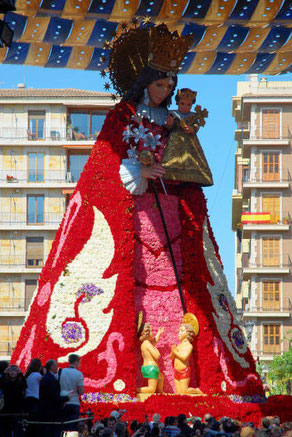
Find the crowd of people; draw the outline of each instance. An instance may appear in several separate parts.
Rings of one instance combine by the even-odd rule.
[[[129,423],[123,420],[125,410],[113,410],[109,417],[93,422],[92,418],[80,422],[80,397],[84,392],[84,384],[82,372],[78,370],[80,366],[80,357],[75,354],[70,354],[68,367],[58,370],[58,363],[54,360],[48,360],[44,369],[39,359],[32,359],[24,375],[17,365],[10,365],[6,362],[0,360],[0,437],[59,437],[69,431],[75,431],[75,436],[100,437],[232,437],[292,437],[292,422],[280,423],[279,417],[263,418],[259,429],[252,423],[241,423],[225,416],[218,420],[210,414],[205,414],[204,418],[194,417],[187,418],[185,414],[180,414],[176,417],[170,416],[161,421],[161,417],[158,413],[154,414],[151,421],[146,414],[145,419],[141,424],[136,419]],[[39,422],[34,424],[30,422]]]
[[[80,411],[80,397],[84,392],[83,374],[78,369],[80,365],[80,357],[75,354],[70,354],[68,367],[59,370],[57,361],[52,359],[47,361],[44,369],[40,360],[36,358],[31,360],[24,375],[17,365],[11,365],[3,360],[0,363],[0,437],[35,437],[39,436],[46,437],[59,437],[62,431],[78,430]],[[48,424],[30,424],[29,422],[55,422],[55,425]],[[23,424],[23,418],[29,423],[26,428]],[[57,424],[60,422],[71,422],[64,425]]]
[[[205,414],[204,418],[198,417],[193,417],[187,418],[185,414],[180,414],[176,417],[172,416],[165,418],[164,422],[161,422],[161,417],[158,413],[154,414],[151,421],[145,415],[145,420],[142,424],[135,420],[130,423],[123,421],[123,411],[113,410],[110,416],[94,423],[90,430],[86,424],[82,424],[79,429],[79,437],[85,436],[90,437],[202,437],[285,437],[292,437],[292,422],[288,422],[281,424],[278,416],[270,418],[266,417],[262,419],[261,425],[258,429],[252,422],[248,423],[242,423],[227,417],[223,417],[218,420],[210,414]]]

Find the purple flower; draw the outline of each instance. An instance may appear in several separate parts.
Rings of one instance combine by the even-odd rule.
[[[62,337],[66,343],[70,344],[72,343],[76,343],[82,340],[83,335],[82,332],[82,326],[80,323],[74,322],[66,322],[62,327]]]
[[[80,301],[83,303],[90,302],[95,296],[100,294],[103,293],[103,290],[91,283],[87,284],[83,284],[79,289],[77,292],[77,297],[83,296],[82,300]]]

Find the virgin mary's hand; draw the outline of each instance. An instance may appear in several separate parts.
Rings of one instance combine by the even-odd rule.
[[[163,177],[164,173],[165,175],[165,169],[160,165],[162,164],[153,164],[155,165],[147,166],[142,165],[141,168],[141,173],[142,177],[155,180],[157,178]]]

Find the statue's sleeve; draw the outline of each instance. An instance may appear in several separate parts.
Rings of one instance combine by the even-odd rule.
[[[121,160],[120,172],[120,176],[124,186],[131,194],[140,195],[147,191],[148,185],[148,180],[141,176],[141,164],[130,150],[129,144],[124,141],[123,137],[123,133],[131,121],[131,117],[135,114],[134,109],[129,105],[123,102],[116,105],[114,109],[109,112],[106,118],[98,140],[103,140],[109,142],[112,148],[119,156]]]

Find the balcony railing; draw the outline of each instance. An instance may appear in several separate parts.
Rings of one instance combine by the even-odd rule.
[[[260,183],[265,182],[272,183],[287,182],[291,180],[291,176],[290,172],[288,168],[282,168],[278,167],[275,172],[275,168],[269,172],[267,172],[269,169],[269,164],[267,164],[266,171],[264,166],[260,167],[254,167],[250,169],[243,174],[242,183]]]
[[[0,299],[0,312],[6,312],[27,311],[30,303],[32,299],[24,298],[13,298],[9,297],[5,298],[5,297]]]
[[[251,351],[253,356],[255,357],[260,356],[275,356],[282,355],[282,353],[281,348],[280,348],[276,346],[276,347],[268,351],[269,350],[253,350]]]
[[[42,258],[33,258],[32,256],[28,256],[26,259],[24,255],[18,255],[8,254],[6,255],[0,255],[0,267],[6,267],[7,269],[12,268],[18,267],[33,268],[40,268],[42,267],[44,263],[44,259]]]
[[[16,341],[12,340],[10,340],[6,342],[0,342],[0,356],[11,356],[16,346]]]
[[[30,170],[26,170],[9,169],[5,170],[0,170],[0,181],[9,183],[26,182],[50,182],[57,183],[72,182],[72,176],[70,171],[64,170],[44,170],[40,171]]]
[[[251,132],[250,139],[269,140],[281,140],[290,139],[291,137],[291,133],[288,127],[285,127],[278,131],[270,132],[261,131],[259,127],[257,125],[255,132]]]
[[[264,312],[280,312],[278,313],[285,312],[292,312],[291,307],[281,307],[279,303],[273,303],[275,304],[270,304],[270,306],[262,306],[250,307],[243,312],[247,314],[249,313],[260,312],[266,313]]]
[[[74,129],[66,128],[53,127],[49,129],[40,129],[37,131],[33,131],[28,128],[0,128],[0,141],[6,140],[11,141],[65,141],[95,141],[99,133],[100,132],[89,133],[91,132],[80,132]]]
[[[282,268],[291,266],[291,261],[289,255],[285,254],[284,253],[281,257],[277,257],[277,256],[264,259],[254,260],[256,261],[251,261],[249,257],[247,256],[243,256],[242,260],[243,266],[243,268]]]
[[[20,213],[0,212],[0,225],[6,224],[13,225],[47,225],[58,224],[61,222],[64,213],[44,213],[32,214]]]

